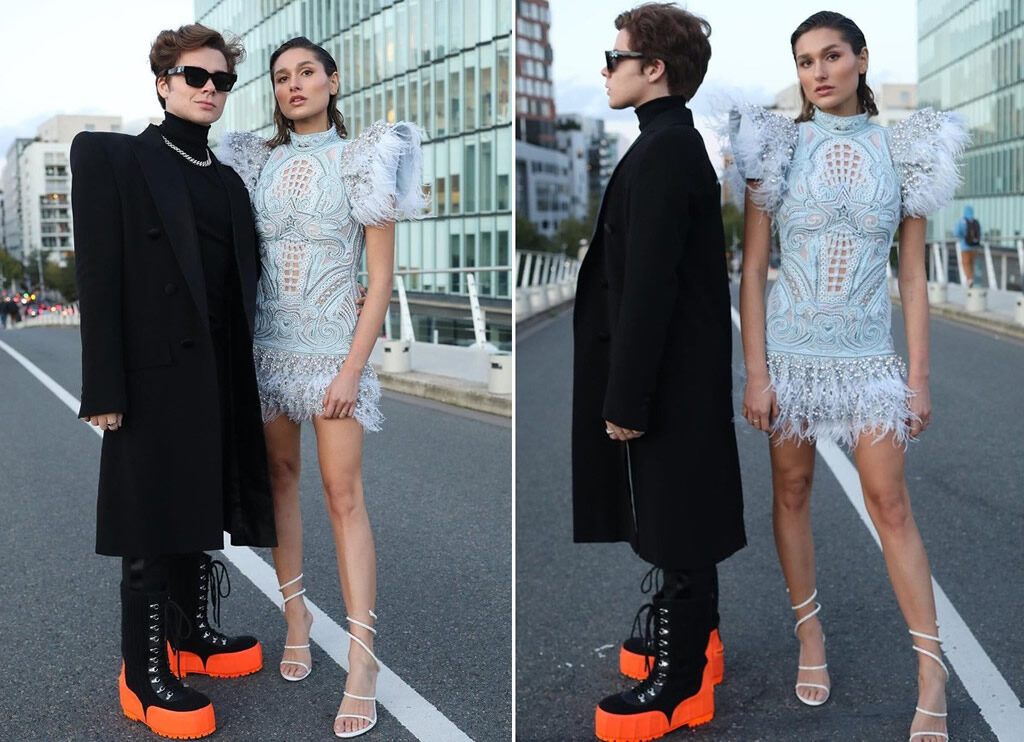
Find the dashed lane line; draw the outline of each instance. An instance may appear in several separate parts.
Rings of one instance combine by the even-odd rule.
[[[1024,727],[1024,711],[1020,701],[980,644],[934,577],[932,581],[936,604],[937,618],[940,625],[944,654],[972,699],[978,706],[984,719],[1000,742],[1014,742],[1021,739],[1021,731]],[[835,443],[824,441],[817,444],[817,450],[834,475],[852,505],[880,549],[880,539],[867,511],[859,478],[855,466]],[[736,308],[731,307],[733,324],[740,330],[740,316]]]
[[[381,662],[377,685],[378,702],[421,742],[473,742],[470,738],[441,712],[385,665]],[[275,571],[258,554],[248,547],[232,545],[226,533],[223,552],[250,581],[274,603],[278,603],[278,591]],[[347,672],[348,666],[347,657],[350,641],[346,631],[307,597],[306,604],[314,617],[310,638],[320,646],[326,654]],[[0,348],[22,366],[77,415],[81,404],[77,399],[27,358],[5,342],[0,341]],[[103,433],[98,427],[88,426],[102,439]]]

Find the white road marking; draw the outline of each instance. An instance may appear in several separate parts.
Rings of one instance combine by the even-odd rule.
[[[932,581],[944,654],[972,699],[978,706],[984,719],[1000,742],[1013,742],[1021,739],[1020,731],[1024,726],[1024,709],[1016,695],[975,637],[942,588],[933,577]],[[864,504],[863,493],[855,466],[836,444],[826,441],[817,443],[817,450],[834,475],[844,492],[877,544],[881,549],[881,542]],[[733,323],[740,330],[740,316],[735,307],[731,307]]]
[[[471,738],[385,665],[381,662],[377,685],[377,701],[421,742],[472,742]],[[274,603],[280,603],[275,570],[249,547],[231,545],[229,537],[225,532],[225,547],[223,552],[249,580]],[[310,636],[331,658],[347,672],[348,668],[347,657],[350,640],[344,629],[307,597],[304,601],[315,618]],[[1,340],[0,347],[37,379],[76,415],[80,407],[79,401],[23,355]],[[98,427],[88,426],[102,438],[103,433]]]

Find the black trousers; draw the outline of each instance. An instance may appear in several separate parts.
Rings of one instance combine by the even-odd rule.
[[[164,592],[168,590],[171,571],[177,567],[179,562],[193,563],[198,553],[141,558],[131,557],[122,557],[122,579],[127,589],[132,592]]]

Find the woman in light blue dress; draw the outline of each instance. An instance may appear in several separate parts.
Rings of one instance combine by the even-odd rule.
[[[288,629],[280,671],[286,681],[300,681],[312,672],[309,639],[312,617],[302,599],[302,533],[299,504],[300,422],[311,421],[316,432],[319,466],[335,541],[341,586],[349,624],[349,673],[333,729],[337,737],[354,737],[369,731],[376,722],[375,688],[378,665],[374,654],[376,578],[375,550],[362,490],[361,459],[363,432],[381,429],[380,386],[368,358],[381,329],[392,291],[395,219],[419,217],[426,205],[420,185],[420,129],[408,123],[375,123],[350,142],[336,104],[339,83],[337,65],[327,51],[303,37],[285,43],[270,56],[277,134],[270,142],[251,134],[230,134],[225,141],[225,156],[249,187],[260,243],[262,273],[258,289],[254,349],[273,491],[279,546],[272,550]],[[360,314],[358,274],[364,252],[368,277],[367,296]]]
[[[852,449],[869,514],[880,536],[887,569],[919,659],[917,708],[909,729],[912,742],[947,740],[945,686],[948,673],[942,660],[928,558],[912,514],[904,474],[905,448],[928,426],[930,418],[927,290],[924,263],[926,215],[950,201],[959,180],[956,159],[968,139],[959,118],[925,109],[887,130],[869,121],[877,111],[865,80],[869,57],[863,35],[854,22],[836,13],[820,12],[800,24],[791,40],[805,107],[795,122],[751,105],[732,112],[731,147],[736,166],[735,193],[746,193],[745,245],[741,297],[742,332],[747,376],[743,413],[750,423],[770,436],[774,496],[773,519],[777,549],[796,618],[795,632],[801,644],[795,693],[801,702],[815,707],[827,701],[831,689],[818,603],[809,504],[817,441],[834,441]],[[907,336],[909,370],[894,350],[886,270],[893,236],[899,230],[899,283]],[[778,230],[782,256],[778,279],[764,302],[772,227]]]

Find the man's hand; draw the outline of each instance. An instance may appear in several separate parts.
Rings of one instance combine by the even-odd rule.
[[[638,438],[644,435],[644,431],[638,431],[624,428],[605,420],[605,433],[613,440],[626,441]]]
[[[118,430],[121,426],[123,417],[123,413],[108,413],[94,416],[82,419],[90,424],[107,431],[113,431]]]

